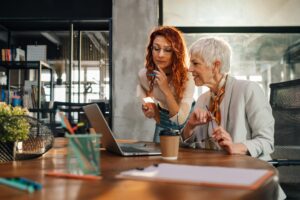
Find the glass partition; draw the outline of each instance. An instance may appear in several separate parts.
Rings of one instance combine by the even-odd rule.
[[[168,25],[177,27],[182,30],[189,46],[199,38],[209,35],[223,37],[232,47],[233,53],[230,73],[237,78],[251,80],[259,83],[269,98],[270,94],[269,84],[279,82],[291,80],[300,78],[300,69],[299,65],[300,61],[299,55],[300,47],[300,33],[299,29],[300,21],[299,14],[300,1],[296,0],[267,0],[263,1],[257,0],[230,0],[226,1],[218,0],[205,0],[201,1],[195,0],[163,0],[163,25]],[[200,88],[195,94],[195,98],[206,89]]]
[[[74,32],[74,51],[74,57],[72,73],[72,102],[78,102],[78,97],[80,103],[85,103],[99,101],[105,101],[109,100],[109,90],[105,89],[110,86],[108,81],[109,79],[109,31],[81,31],[79,36],[78,32]],[[81,57],[79,61],[78,56],[78,40],[82,41],[81,42],[81,47],[80,51],[81,53]],[[77,72],[80,68],[80,73]]]
[[[300,78],[300,57],[298,53],[300,50],[300,33],[279,34],[271,33],[203,33],[187,34],[186,32],[185,36],[188,47],[199,38],[207,36],[217,36],[222,38],[230,44],[232,48],[232,57],[230,74],[239,79],[251,80],[257,82],[263,89],[268,97],[270,96],[270,91],[269,84],[272,83],[286,81]],[[200,87],[195,96],[199,95],[204,90]]]

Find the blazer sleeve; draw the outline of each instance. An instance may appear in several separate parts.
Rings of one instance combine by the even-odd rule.
[[[245,101],[245,108],[247,120],[248,121],[251,133],[251,139],[244,142],[242,142],[246,145],[251,156],[255,157],[259,157],[263,155],[268,155],[274,151],[274,119],[272,115],[272,111],[271,107],[266,98],[261,88],[255,83],[250,82],[247,86],[246,90]]]

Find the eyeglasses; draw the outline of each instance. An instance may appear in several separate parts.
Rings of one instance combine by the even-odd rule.
[[[197,141],[190,144],[190,147],[195,148],[197,148],[197,146],[204,149],[218,150],[219,149],[217,144],[212,137],[207,137],[209,138],[202,139],[201,141]]]
[[[169,55],[172,54],[173,50],[171,47],[163,48],[161,48],[157,46],[153,45],[152,47],[152,51],[159,54],[162,50],[163,52],[164,53]]]

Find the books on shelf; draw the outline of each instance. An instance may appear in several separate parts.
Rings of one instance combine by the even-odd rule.
[[[15,51],[16,51],[14,59],[14,61],[25,61],[25,50],[18,48],[16,48]]]
[[[5,62],[6,61],[25,61],[25,51],[23,49],[19,48],[4,48],[2,49],[1,50],[1,61]]]
[[[22,100],[22,106],[28,108],[28,109],[35,108],[39,108],[38,101],[38,86],[37,81],[33,81],[25,80],[24,86],[23,88],[17,87],[12,87],[11,86],[9,94],[7,88],[2,86],[0,88],[0,92],[1,96],[0,101],[8,102],[13,103],[13,98],[18,98]],[[45,103],[46,100],[44,88],[42,87],[41,91],[41,95],[40,98],[41,104]]]
[[[14,99],[20,99],[18,105],[21,105],[29,109],[34,108],[39,108],[38,101],[38,85],[37,81],[33,81],[25,80],[24,85],[24,87],[19,87],[11,86],[9,91],[8,93],[7,86],[3,85],[0,85],[0,101],[6,102],[11,104],[14,105]],[[40,100],[42,106],[46,101],[46,96],[44,87],[42,85],[41,89],[41,93]]]
[[[18,99],[16,98],[20,98],[20,93],[21,93],[19,88],[13,87],[12,86],[9,92],[6,88],[6,87],[1,86],[0,88],[0,92],[1,96],[0,101],[5,102],[11,102],[11,103],[13,102],[13,98]]]
[[[33,81],[25,80],[24,87],[23,104],[24,107],[31,108],[39,108],[38,101],[38,85],[37,81]],[[41,88],[41,93],[40,100],[41,104],[43,104],[47,101],[46,100],[45,90],[43,86]]]
[[[4,61],[12,61],[11,53],[11,49],[1,49],[1,60]]]
[[[25,80],[24,87],[23,104],[24,107],[31,108],[37,108],[37,81],[33,81]]]
[[[31,62],[25,60],[25,51],[21,49],[16,49],[12,51],[11,49],[0,49],[0,66],[1,70],[0,75],[0,101],[2,101],[13,106],[21,106],[26,108],[30,111],[30,115],[37,117],[41,119],[40,116],[43,118],[49,118],[49,114],[47,116],[48,102],[46,102],[46,94],[45,89],[48,93],[48,90],[42,85],[44,85],[42,81],[38,82],[37,79],[37,74],[43,71],[38,67],[42,65],[42,69],[47,69],[52,73],[51,67],[46,63],[38,61]],[[50,78],[50,87],[52,86],[52,81]],[[23,80],[25,79],[36,79],[34,80]],[[49,96],[51,97],[51,92],[51,87],[50,92]],[[9,70],[13,70],[12,74]],[[20,62],[24,60],[24,62]]]

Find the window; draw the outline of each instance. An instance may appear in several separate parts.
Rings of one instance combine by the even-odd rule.
[[[269,83],[280,82],[300,78],[299,61],[295,61],[294,54],[292,56],[289,49],[294,46],[296,50],[296,45],[300,50],[300,46],[296,43],[300,41],[300,33],[292,34],[258,33],[198,33],[196,34],[185,34],[186,41],[188,46],[198,39],[207,35],[220,37],[227,41],[232,46],[232,57],[230,74],[239,79],[249,80],[257,82],[265,92],[269,98]],[[202,88],[200,88],[196,96],[202,93]]]
[[[185,37],[188,47],[199,38],[209,35],[222,37],[231,45],[233,52],[231,67],[231,74],[239,79],[251,80],[257,82],[263,89],[268,97],[270,92],[269,83],[280,82],[300,78],[299,54],[300,48],[300,19],[298,13],[298,9],[300,5],[300,1],[294,0],[267,0],[263,1],[257,0],[246,0],[242,1],[234,0],[223,1],[217,0],[206,1],[188,0],[184,1],[178,0],[163,0],[163,25],[167,25],[176,26],[184,32]],[[207,89],[199,88],[194,95],[197,96]]]

